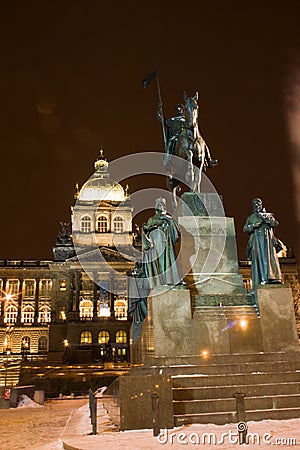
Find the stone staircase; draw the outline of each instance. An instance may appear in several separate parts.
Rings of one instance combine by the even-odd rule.
[[[194,423],[208,423],[223,424],[237,422],[235,393],[242,393],[246,395],[245,400],[246,420],[280,419],[300,418],[300,352],[292,352],[290,353],[260,353],[205,356],[188,356],[175,358],[152,358],[151,367],[140,368],[144,374],[166,374],[171,375],[173,390],[174,422],[175,426]]]
[[[22,359],[20,358],[9,358],[7,361],[6,357],[0,357],[0,386],[16,386],[19,382],[21,366]]]
[[[236,422],[236,406],[234,394],[243,392],[246,396],[245,400],[246,420],[281,419],[300,418],[300,353],[277,354],[258,354],[222,355],[211,357],[207,363],[191,365],[170,366],[170,373],[172,377],[173,389],[174,419],[175,426],[192,423],[209,423],[222,424]]]

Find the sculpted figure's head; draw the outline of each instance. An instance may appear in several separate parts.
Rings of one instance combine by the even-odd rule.
[[[165,213],[167,209],[166,199],[161,197],[157,199],[156,198],[155,205],[155,210],[158,212]]]
[[[252,203],[254,212],[259,212],[263,210],[263,204],[261,199],[260,198],[256,198],[252,200]]]
[[[175,112],[177,116],[183,115],[184,113],[184,105],[180,103],[178,103],[175,108]]]

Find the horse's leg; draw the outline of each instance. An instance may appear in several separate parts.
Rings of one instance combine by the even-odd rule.
[[[185,180],[189,183],[194,183],[194,174],[193,159],[193,155],[192,150],[187,150],[186,153],[186,159],[188,163],[187,166],[187,170],[185,176]]]
[[[202,173],[203,168],[204,164],[204,157],[205,157],[202,146],[199,145],[199,141],[195,143],[194,154],[194,160],[193,158],[194,166],[195,170],[194,171],[195,176],[194,181],[193,192],[200,193],[200,188]]]
[[[200,193],[200,189],[202,174],[204,162],[203,158],[201,157],[200,161],[200,165],[198,165],[198,170],[195,171],[194,189],[193,192]]]
[[[180,181],[177,178],[171,177],[169,179],[168,187],[169,189],[172,193],[173,194],[172,199],[172,205],[175,210],[177,206],[177,198],[176,193],[179,193],[181,189],[180,184],[179,186]]]

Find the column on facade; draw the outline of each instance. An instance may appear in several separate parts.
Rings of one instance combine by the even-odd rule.
[[[80,285],[81,271],[79,270],[74,270],[73,283],[72,289],[73,293],[72,312],[79,312],[80,294]]]
[[[96,281],[94,281],[93,284],[93,317],[94,319],[97,318],[98,314],[98,297],[99,287]],[[93,279],[96,280],[97,280],[97,271],[93,271]]]
[[[23,278],[20,278],[18,279],[19,283],[19,287],[21,287],[21,289],[19,289],[17,300],[18,308],[18,313],[16,323],[16,325],[20,325],[21,324],[22,312],[23,293]]]
[[[35,296],[35,302],[34,319],[34,323],[38,323],[39,309],[39,292],[40,278],[36,278],[35,283],[36,281]]]
[[[1,307],[0,316],[0,326],[4,324],[5,313],[6,301],[4,300],[2,303]],[[2,287],[3,295],[6,291],[6,286],[7,278],[5,277],[6,278],[2,278]],[[5,298],[5,294],[4,297]]]
[[[115,319],[115,310],[114,306],[115,300],[115,293],[114,295],[115,287],[115,278],[114,280],[112,273],[111,275],[111,284],[110,301],[110,306],[111,318],[114,319]]]

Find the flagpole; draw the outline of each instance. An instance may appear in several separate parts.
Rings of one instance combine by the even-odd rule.
[[[159,105],[161,115],[161,119],[162,129],[164,142],[165,148],[167,145],[166,131],[164,121],[163,106],[160,87],[159,81],[158,72],[156,61],[154,58],[154,65],[156,73],[156,80],[158,93]]]

